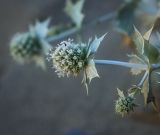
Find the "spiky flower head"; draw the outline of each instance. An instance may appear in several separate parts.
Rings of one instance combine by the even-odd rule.
[[[119,97],[117,101],[116,99],[115,105],[115,109],[116,113],[117,113],[123,116],[131,112],[132,111],[134,111],[134,107],[136,107],[136,104],[134,103],[134,99],[133,95],[127,95],[129,96],[125,97],[122,91],[118,89],[118,93]]]
[[[28,63],[34,61],[37,65],[42,67],[43,68],[45,67],[43,55],[49,50],[50,46],[48,42],[47,42],[45,38],[46,38],[48,32],[48,28],[49,20],[47,20],[41,23],[39,22],[36,22],[35,26],[31,26],[29,27],[29,31],[24,33],[19,33],[15,35],[12,39],[10,44],[10,48],[11,54],[14,60],[21,64]]]
[[[94,78],[99,76],[95,67],[95,64],[93,58],[99,46],[105,35],[103,35],[103,36],[99,38],[95,37],[95,38],[93,41],[89,40],[88,44],[82,43],[74,43],[73,40],[70,40],[61,42],[55,50],[52,49],[49,54],[49,55],[48,59],[52,62],[53,66],[56,70],[57,73],[59,77],[70,76],[76,76],[82,71],[84,71],[84,77],[83,81],[85,84],[88,91],[88,83]]]
[[[72,40],[69,39],[68,41],[64,41],[60,43],[58,47],[57,47],[55,51],[53,51],[52,56],[53,59],[52,60],[54,66],[59,77],[70,76],[70,75],[77,76],[80,72],[85,66],[87,61],[86,60],[86,48],[85,44],[82,43],[80,44],[73,43]]]

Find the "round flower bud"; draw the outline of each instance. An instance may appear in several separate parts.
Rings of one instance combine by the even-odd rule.
[[[117,113],[123,116],[134,110],[134,107],[137,106],[133,103],[134,99],[132,96],[127,96],[129,97],[118,97],[120,98],[116,101],[115,105],[115,109],[116,113]]]
[[[23,63],[27,61],[28,61],[35,56],[37,56],[41,55],[42,51],[42,44],[40,40],[34,35],[32,35],[28,33],[24,33],[22,34],[18,34],[14,37],[13,38],[10,45],[11,54],[15,60],[21,62],[19,63]]]
[[[80,44],[76,44],[71,41],[73,40],[67,40],[69,41],[65,41],[61,42],[57,48],[48,55],[50,55],[50,59],[53,63],[54,68],[55,68],[57,73],[59,77],[69,76],[71,75],[76,76],[81,72],[79,71],[83,70],[87,62],[86,59],[86,45],[82,43]]]

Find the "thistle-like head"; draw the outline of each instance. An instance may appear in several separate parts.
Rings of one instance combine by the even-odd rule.
[[[57,73],[59,77],[70,76],[70,75],[77,76],[85,67],[87,63],[86,53],[87,49],[85,44],[82,43],[78,44],[74,43],[73,41],[69,39],[68,41],[64,41],[59,44],[54,51],[51,52],[50,57],[53,63],[54,68],[55,68]]]
[[[92,79],[99,76],[95,67],[95,64],[93,58],[99,46],[105,35],[99,38],[95,37],[95,38],[93,41],[89,40],[88,44],[82,43],[75,43],[71,40],[61,42],[56,48],[55,50],[52,49],[49,54],[49,58],[47,59],[52,62],[53,66],[56,70],[57,73],[59,77],[69,76],[71,75],[76,76],[82,71],[84,71],[84,77],[83,81],[88,89],[87,85],[91,80]]]
[[[136,104],[134,103],[134,99],[133,95],[127,95],[129,96],[125,97],[122,91],[118,89],[118,93],[119,97],[117,101],[116,99],[115,105],[115,109],[116,113],[117,113],[123,116],[131,112],[132,111],[134,111],[134,107],[136,107]]]
[[[47,39],[45,39],[47,35],[48,29],[49,20],[46,21],[41,23],[39,22],[37,22],[35,26],[30,26],[29,31],[24,33],[19,33],[14,36],[11,41],[10,46],[10,50],[11,54],[15,61],[19,62],[20,63],[24,63],[33,61],[40,66],[44,67],[44,60],[41,59],[43,59],[43,55],[47,52],[50,47],[50,46],[46,40]]]

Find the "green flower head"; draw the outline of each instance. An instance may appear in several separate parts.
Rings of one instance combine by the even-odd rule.
[[[56,50],[51,53],[53,59],[52,60],[54,66],[59,77],[70,76],[70,75],[77,76],[80,72],[85,67],[87,63],[86,58],[86,48],[85,44],[76,44],[71,41],[73,40],[67,40],[69,41],[64,41],[60,43]]]
[[[128,95],[130,96],[125,97],[122,91],[118,89],[118,93],[119,97],[117,101],[116,99],[115,105],[115,109],[116,113],[117,113],[123,116],[131,112],[132,111],[134,111],[134,107],[137,105],[133,102],[134,100],[134,99],[133,95]]]
[[[47,35],[48,29],[49,20],[46,21],[41,23],[39,22],[36,23],[35,26],[31,26],[29,27],[29,31],[24,33],[19,33],[14,36],[11,41],[10,46],[10,51],[13,58],[13,59],[19,63],[26,63],[34,61],[36,64],[44,68],[45,64],[44,63],[44,59],[43,57],[45,53],[49,50],[50,46],[46,40],[47,39],[45,39]]]
[[[88,83],[94,78],[99,76],[95,67],[95,64],[93,58],[99,46],[105,35],[99,38],[95,37],[96,38],[92,41],[93,40],[89,40],[88,44],[82,43],[74,43],[73,40],[70,40],[61,42],[55,50],[51,49],[48,59],[52,62],[53,66],[56,70],[55,72],[57,72],[58,76],[61,77],[68,76],[66,77],[72,76],[76,76],[82,71],[84,71],[84,77],[83,81],[85,84],[88,91]]]

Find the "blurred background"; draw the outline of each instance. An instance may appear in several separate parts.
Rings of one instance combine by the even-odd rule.
[[[45,72],[33,64],[23,65],[19,65],[12,60],[9,51],[9,43],[13,35],[17,32],[22,32],[27,30],[29,24],[34,23],[36,19],[43,20],[51,16],[51,25],[55,24],[68,22],[69,18],[65,16],[63,9],[65,4],[65,0],[6,0],[0,0],[0,49],[0,135],[116,135],[120,134],[127,135],[155,135],[159,134],[160,128],[160,119],[158,114],[148,107],[144,109],[143,106],[143,96],[138,97],[138,103],[142,106],[135,113],[123,118],[115,113],[114,108],[115,101],[117,98],[117,87],[123,90],[127,89],[138,81],[135,76],[131,76],[129,69],[109,65],[105,66],[101,66],[97,65],[97,69],[99,73],[100,77],[93,80],[89,88],[89,96],[86,95],[85,87],[81,83],[82,76],[75,78],[63,78],[59,79],[50,65]],[[94,26],[89,26],[77,33],[81,36],[82,41],[87,42],[89,37],[100,36],[107,32],[109,33],[103,41],[96,55],[96,59],[113,59],[127,61],[128,59],[126,55],[132,52],[132,48],[125,46],[121,41],[121,35],[113,30],[112,22],[108,20]],[[122,0],[86,0],[84,6],[83,12],[85,15],[84,23],[90,22],[98,17],[116,10],[122,2]],[[57,41],[51,44],[54,46],[60,41]],[[75,34],[68,37],[73,38],[77,35]]]

